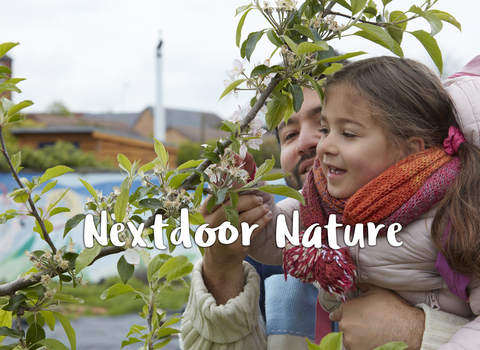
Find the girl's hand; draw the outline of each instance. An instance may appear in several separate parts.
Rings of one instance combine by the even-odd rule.
[[[243,289],[244,284],[243,269],[243,261],[247,255],[249,250],[249,246],[243,246],[241,238],[241,229],[239,228],[239,237],[234,243],[227,245],[222,244],[217,241],[211,247],[205,248],[204,255],[203,275],[205,283],[209,291],[215,298],[218,304],[224,304],[230,299],[237,296]],[[272,217],[268,207],[263,204],[263,198],[255,195],[245,195],[240,197],[236,208],[239,213],[239,221],[248,223],[250,225],[257,224],[260,226],[254,230],[251,238],[268,224]],[[225,213],[222,207],[218,207],[213,210],[211,214],[207,212],[207,201],[205,201],[200,208],[200,212],[210,227],[217,227],[226,221]],[[224,205],[231,205],[229,199]]]

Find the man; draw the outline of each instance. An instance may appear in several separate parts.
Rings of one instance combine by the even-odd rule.
[[[287,342],[280,344],[271,336],[267,337],[267,331],[258,306],[258,300],[260,292],[260,279],[254,268],[243,261],[247,254],[249,247],[243,247],[238,240],[233,244],[225,246],[218,243],[205,250],[204,258],[195,268],[192,274],[192,288],[182,324],[182,341],[185,349],[302,349],[290,346]],[[366,292],[360,297],[349,300],[331,314],[331,319],[339,321],[340,331],[344,331],[344,344],[350,350],[372,349],[390,341],[404,341],[413,349],[433,349],[439,344],[437,334],[441,333],[443,338],[439,343],[446,343],[457,329],[468,321],[460,318],[453,320],[440,311],[433,311],[427,307],[422,310],[411,306],[393,292],[374,287],[368,290],[368,286],[360,286]],[[300,111],[292,116],[287,125],[283,123],[279,125],[278,134],[281,147],[281,162],[283,170],[292,174],[286,179],[290,187],[300,188],[313,162],[316,146],[321,136],[320,125],[321,103],[315,91],[304,88],[304,102]],[[263,206],[263,199],[254,195],[240,196],[237,207],[241,222],[258,223],[261,229],[270,221],[269,210]],[[225,220],[223,210],[216,210],[210,216],[211,222],[221,222]],[[436,338],[436,343],[431,341],[432,333]]]

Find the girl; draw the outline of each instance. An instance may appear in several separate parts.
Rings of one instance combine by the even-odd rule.
[[[302,191],[305,198],[305,207],[288,198],[277,206],[268,198],[274,217],[284,213],[291,222],[293,210],[300,209],[301,225],[305,228],[317,223],[323,228],[330,214],[335,214],[338,222],[347,225],[372,222],[376,225],[400,223],[403,228],[396,238],[404,242],[400,248],[388,245],[384,232],[380,231],[376,246],[344,247],[338,250],[330,249],[326,239],[326,230],[322,230],[322,248],[287,245],[283,251],[274,246],[275,219],[255,238],[249,254],[262,263],[278,264],[283,260],[285,271],[307,282],[317,281],[321,287],[319,298],[321,304],[330,313],[340,304],[342,298],[355,296],[356,283],[368,283],[393,290],[413,305],[421,303],[464,317],[476,317],[480,312],[480,199],[478,192],[480,181],[480,149],[465,142],[461,133],[455,126],[454,109],[450,99],[437,76],[423,65],[410,60],[391,57],[377,57],[352,63],[327,78],[321,128],[323,135],[317,147],[317,158]],[[337,230],[337,240],[342,247],[344,227]],[[471,334],[470,344],[480,341],[480,337]],[[479,329],[480,317],[473,326]]]

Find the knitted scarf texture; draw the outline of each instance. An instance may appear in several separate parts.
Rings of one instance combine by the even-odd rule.
[[[302,193],[305,198],[305,205],[300,205],[300,218],[305,228],[317,223],[322,227],[321,235],[322,248],[294,246],[287,242],[284,251],[284,272],[309,283],[317,281],[325,291],[344,297],[347,292],[355,289],[356,268],[347,246],[334,250],[328,246],[326,229],[322,229],[327,223],[330,214],[335,214],[338,223],[353,226],[358,223],[366,224],[372,221],[375,225],[384,224],[386,227],[378,232],[383,235],[390,224],[397,223],[406,225],[430,209],[443,198],[454,181],[460,169],[459,157],[451,157],[444,150],[437,148],[430,148],[403,159],[387,169],[347,199],[337,199],[332,197],[327,190],[327,182],[318,159],[315,160],[314,166],[305,183]],[[299,237],[302,239],[303,231]]]

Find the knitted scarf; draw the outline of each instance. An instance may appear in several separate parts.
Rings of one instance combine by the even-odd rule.
[[[325,291],[345,297],[346,292],[355,289],[356,268],[347,246],[334,250],[328,246],[326,229],[323,228],[330,214],[336,214],[337,222],[345,225],[366,224],[370,221],[378,225],[383,223],[386,227],[378,232],[385,235],[387,227],[394,223],[406,225],[422,214],[426,212],[442,199],[454,181],[460,169],[459,157],[451,157],[443,149],[431,148],[407,157],[387,169],[347,199],[335,199],[327,192],[327,181],[317,158],[303,188],[302,193],[305,198],[305,205],[300,205],[300,217],[305,228],[317,223],[322,227],[321,236],[322,248],[294,246],[288,242],[284,249],[284,272],[309,283],[317,281]]]

